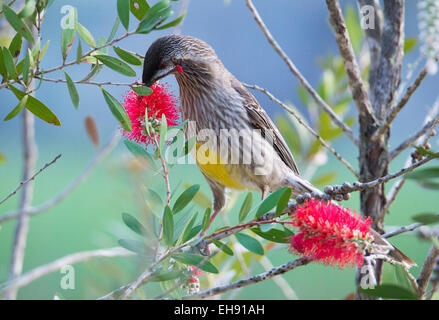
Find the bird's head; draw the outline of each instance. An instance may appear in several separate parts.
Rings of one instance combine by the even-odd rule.
[[[207,44],[201,40],[189,36],[179,35],[167,35],[156,40],[149,48],[144,59],[144,65],[142,81],[145,85],[150,86],[162,78],[170,74],[182,75],[180,78],[194,76],[204,76],[208,77],[211,69],[216,63],[220,63],[213,49]]]

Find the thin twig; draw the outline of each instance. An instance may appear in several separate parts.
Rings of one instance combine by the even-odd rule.
[[[2,200],[0,201],[0,205],[6,201],[11,197],[15,195],[25,184],[35,179],[40,173],[53,164],[61,157],[61,154],[58,154],[53,160],[48,163],[47,163],[34,174],[33,176],[26,180],[21,182],[20,183],[13,192],[12,192]]]
[[[412,85],[408,87],[405,94],[401,99],[398,104],[392,107],[386,119],[380,129],[375,132],[371,139],[375,141],[381,137],[382,137],[385,132],[389,129],[392,122],[407,103],[413,94],[417,89],[420,85],[428,73],[425,67],[420,73]]]
[[[353,142],[357,147],[359,144],[358,139],[354,135],[352,131],[339,117],[332,109],[319,95],[304,77],[283,50],[274,38],[269,30],[261,18],[258,12],[254,6],[251,0],[246,0],[247,5],[254,18],[270,44],[286,64],[290,70],[298,79],[302,86],[306,89],[316,102],[330,117],[335,124],[342,129],[342,130]]]
[[[228,291],[246,286],[260,282],[271,278],[275,276],[283,274],[298,267],[306,265],[312,261],[306,257],[302,257],[284,264],[280,266],[273,268],[266,272],[244,279],[225,285],[205,290],[195,294],[188,296],[181,297],[183,300],[194,299],[201,299],[220,294]]]
[[[297,121],[311,133],[324,147],[328,150],[341,162],[360,180],[360,175],[356,171],[349,162],[345,159],[333,148],[313,129],[306,123],[302,120],[298,114],[284,103],[274,96],[267,90],[256,85],[242,84],[248,88],[260,91],[267,95],[270,99],[277,103],[281,106],[288,112],[295,117]]]
[[[81,184],[87,177],[98,163],[114,148],[120,139],[120,134],[118,130],[112,138],[109,143],[102,148],[93,158],[88,165],[81,174],[74,179],[70,185],[53,198],[38,206],[21,209],[18,211],[11,212],[0,216],[0,225],[4,222],[9,220],[18,218],[22,214],[27,216],[31,216],[36,215],[45,211],[53,207],[59,203],[63,200]]]
[[[432,120],[426,123],[420,130],[403,142],[397,147],[389,153],[389,157],[391,161],[392,160],[398,156],[399,154],[412,145],[417,140],[428,132],[432,130],[436,126],[439,124],[439,115]]]
[[[13,5],[16,1],[17,0],[12,0],[6,5],[9,7]],[[0,15],[3,14],[3,10],[0,10]]]
[[[92,258],[101,257],[111,257],[132,256],[136,254],[121,247],[114,247],[107,249],[102,249],[79,252],[67,255],[54,261],[36,268],[24,274],[19,277],[0,285],[0,294],[11,290],[20,288],[29,284],[39,278],[62,268],[68,265],[86,261]]]
[[[413,223],[413,224],[406,226],[401,227],[393,231],[383,234],[382,237],[386,238],[390,238],[404,233],[413,231],[422,226],[424,225],[421,223]]]
[[[376,120],[371,105],[366,88],[361,77],[361,72],[356,60],[353,48],[349,36],[348,32],[340,6],[338,0],[326,0],[327,5],[330,16],[330,21],[333,26],[339,50],[344,63],[346,73],[348,77],[350,87],[352,91],[352,95],[357,107],[359,114],[367,114],[372,119]]]
[[[439,257],[439,248],[438,248],[433,244],[430,249],[428,253],[422,268],[418,277],[417,280],[420,292],[420,296],[424,295],[427,289],[428,283],[431,277],[436,261]]]
[[[139,83],[137,82],[129,83],[125,83],[105,82],[97,82],[82,80],[78,81],[72,81],[76,84],[83,84],[99,86],[123,86],[125,87],[130,86],[128,87],[139,85]],[[65,83],[68,82],[64,79],[57,79],[43,78],[39,76],[35,76],[36,79],[39,79],[43,81],[55,83]]]
[[[382,216],[387,212],[392,204],[395,200],[397,195],[404,185],[406,180],[404,176],[396,181],[393,185],[391,189],[386,196],[387,201],[385,206],[380,214]],[[424,124],[428,123],[431,120],[438,114],[439,110],[439,97],[438,97],[432,107],[427,114],[424,120]],[[425,145],[431,137],[431,131],[418,138],[418,140],[414,143],[420,145]],[[413,163],[413,160],[410,154],[405,161],[404,167],[406,167]]]

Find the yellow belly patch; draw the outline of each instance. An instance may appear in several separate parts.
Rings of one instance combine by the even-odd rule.
[[[200,145],[196,142],[196,158],[197,164],[202,172],[209,178],[214,181],[219,183],[229,188],[237,189],[242,190],[247,189],[246,186],[241,183],[238,177],[230,175],[230,174],[227,170],[225,165],[220,163],[221,161],[219,154],[217,152],[210,149],[206,150],[199,154],[198,149],[199,151]],[[206,158],[210,160],[206,164]],[[214,159],[214,161],[211,160]]]

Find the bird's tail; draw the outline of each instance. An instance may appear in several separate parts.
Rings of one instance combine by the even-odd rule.
[[[371,232],[374,236],[373,243],[373,250],[372,254],[381,254],[386,256],[394,262],[404,265],[405,267],[409,267],[416,266],[416,263],[397,248],[391,244],[388,240],[383,237],[377,232],[371,228]],[[287,180],[288,184],[292,187],[293,191],[291,196],[295,198],[298,195],[302,195],[305,193],[315,193],[321,195],[324,193],[318,189],[308,181],[301,177],[297,175],[288,175]]]
[[[292,187],[292,197],[296,197],[298,195],[302,195],[305,193],[316,193],[323,196],[323,192],[321,191],[305,179],[295,174],[291,174],[286,177],[286,178],[288,185]]]

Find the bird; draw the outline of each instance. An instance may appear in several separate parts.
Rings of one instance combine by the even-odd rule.
[[[290,149],[276,126],[255,98],[245,87],[223,64],[212,47],[202,40],[188,35],[170,34],[156,39],[149,47],[144,58],[142,81],[144,85],[148,86],[173,73],[179,86],[180,106],[183,120],[189,121],[185,126],[186,139],[196,135],[196,163],[210,186],[213,197],[213,211],[206,231],[217,214],[225,207],[228,190],[251,190],[260,191],[263,199],[270,193],[288,185],[292,190],[292,198],[309,192],[320,197],[325,194],[301,176]],[[390,246],[389,242],[376,233],[377,241]],[[401,253],[398,259],[410,259]]]

